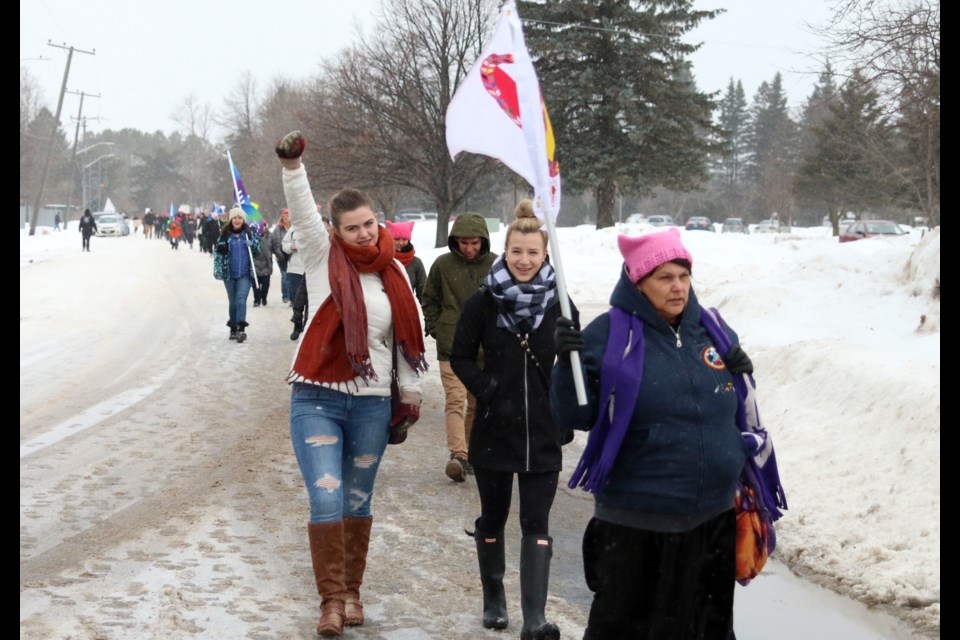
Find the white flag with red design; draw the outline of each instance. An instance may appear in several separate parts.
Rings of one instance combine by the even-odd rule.
[[[561,194],[559,168],[555,160],[555,144],[547,110],[542,98],[536,73],[525,45],[521,24],[514,0],[504,3],[495,33],[455,93],[446,111],[446,139],[451,158],[464,151],[495,157],[528,181],[535,191],[534,212],[542,219],[546,213],[555,220],[559,210]]]

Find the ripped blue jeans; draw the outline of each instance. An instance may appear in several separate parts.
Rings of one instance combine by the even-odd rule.
[[[315,524],[335,522],[343,517],[364,518],[371,516],[371,503],[377,471],[387,445],[391,412],[391,397],[355,396],[312,384],[294,383],[292,387],[290,420],[292,444],[310,499],[310,522]]]

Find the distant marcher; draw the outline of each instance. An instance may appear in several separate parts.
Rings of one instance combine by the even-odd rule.
[[[97,225],[94,217],[89,209],[86,209],[79,223],[79,231],[82,235],[82,250],[89,252],[90,250],[90,237],[97,232]]]
[[[228,297],[229,308],[227,325],[230,329],[230,339],[242,344],[247,338],[246,329],[249,325],[246,321],[246,310],[247,298],[253,282],[255,266],[251,256],[255,259],[260,253],[259,237],[251,232],[246,220],[246,214],[238,205],[228,212],[228,220],[224,225],[216,243],[214,262],[214,277],[224,282]]]
[[[281,273],[281,294],[283,303],[289,303],[292,298],[293,294],[290,290],[287,274],[288,261],[290,256],[284,252],[282,245],[283,240],[290,226],[289,213],[285,207],[281,212],[279,221],[271,233],[270,242],[270,250],[276,259],[277,263]]]
[[[142,221],[144,235],[145,239],[150,239],[153,235],[154,226],[156,221],[156,217],[150,209],[147,209]]]
[[[219,234],[220,226],[216,216],[211,213],[204,218],[200,228],[200,238],[201,250],[206,253],[213,253],[213,247]]]
[[[468,213],[459,216],[453,224],[448,240],[449,252],[438,257],[432,265],[421,300],[427,334],[435,338],[441,379],[445,395],[445,423],[447,443],[450,457],[445,467],[446,476],[457,482],[463,482],[470,471],[468,460],[468,445],[475,412],[476,399],[466,388],[454,372],[449,361],[455,330],[466,300],[481,286],[497,255],[491,252],[488,230],[484,218],[478,214]]]
[[[59,211],[58,210],[55,214],[54,222],[55,222],[54,230],[56,231],[60,231],[61,229],[62,219],[61,215]]]
[[[386,221],[386,226],[393,235],[396,253],[396,258],[405,268],[418,301],[420,301],[427,279],[426,271],[421,259],[416,257],[412,239],[413,221],[405,222],[396,222]]]
[[[197,232],[197,224],[194,216],[191,213],[186,219],[183,224],[184,238],[187,242],[191,250],[193,249],[193,245]]]
[[[288,256],[286,267],[289,297],[288,301],[292,304],[295,296],[302,283],[304,276],[304,267],[303,262],[298,252],[296,237],[297,233],[296,228],[292,226],[286,230],[282,237],[281,246],[283,253]]]
[[[254,260],[257,277],[257,282],[253,284],[254,300],[253,307],[267,306],[267,296],[270,286],[273,269],[273,255],[269,249],[270,233],[265,221],[253,227],[259,237],[261,250]]]
[[[183,235],[183,231],[180,216],[178,215],[169,220],[167,224],[167,234],[172,249],[178,250],[179,243],[180,239]]]

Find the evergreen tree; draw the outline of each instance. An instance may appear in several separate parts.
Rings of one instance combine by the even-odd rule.
[[[754,188],[753,213],[762,218],[767,218],[777,212],[781,219],[791,219],[793,211],[792,187],[798,152],[797,128],[789,114],[786,95],[783,90],[781,76],[778,72],[770,83],[762,82],[756,93],[751,110],[749,144],[751,157],[746,169]]]
[[[743,198],[744,167],[749,150],[748,140],[749,126],[749,117],[743,84],[738,80],[735,85],[732,77],[720,104],[719,126],[723,130],[725,153],[719,160],[719,168],[722,184],[723,214],[729,217],[736,217],[741,213]]]
[[[711,120],[714,103],[710,96],[697,90],[686,58],[700,46],[682,41],[684,34],[718,12],[693,10],[693,0],[548,0],[544,2],[520,2],[527,44],[535,61],[544,97],[550,112],[564,184],[574,190],[593,190],[597,205],[597,228],[613,226],[616,193],[649,194],[657,184],[682,191],[692,189],[707,176],[707,152],[721,150]]]
[[[894,175],[892,128],[881,106],[879,96],[859,71],[855,71],[849,80],[843,84],[834,103],[829,106],[830,116],[814,129],[816,140],[815,154],[804,159],[797,187],[807,194],[815,194],[829,204],[832,214],[848,209],[858,210],[868,206],[887,204],[892,200],[892,184],[890,178]]]
[[[831,202],[832,195],[828,190],[822,191],[809,181],[813,178],[806,173],[806,161],[816,155],[818,140],[816,132],[831,116],[831,108],[836,105],[838,97],[834,71],[828,60],[803,108],[800,126],[800,145],[802,164],[795,181],[795,192],[802,203],[808,210],[812,210],[811,218],[816,222],[824,213],[830,216],[835,235],[839,235],[839,219],[841,212],[837,203]]]

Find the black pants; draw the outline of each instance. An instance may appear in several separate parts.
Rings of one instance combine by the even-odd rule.
[[[549,514],[556,494],[559,472],[548,472],[537,474],[517,473],[520,503],[520,527],[523,535],[549,535]],[[499,471],[476,467],[474,471],[481,504],[481,516],[477,528],[484,533],[496,534],[503,530],[508,518],[512,494],[514,472]]]
[[[90,237],[92,236],[83,233],[82,238],[82,250],[90,251]]]
[[[594,596],[583,640],[597,640],[615,638],[626,640],[733,640],[733,606],[735,579],[735,552],[736,532],[735,515],[732,508],[689,532],[667,533],[637,529],[594,519],[588,524],[583,541],[583,558],[586,581]]]
[[[307,287],[305,277],[301,276],[296,291],[291,291],[292,298],[292,316],[291,320],[294,324],[302,329],[309,317],[309,303]]]
[[[254,301],[255,304],[266,304],[267,296],[270,285],[270,275],[258,275],[257,280],[259,287],[255,286],[253,287]]]

